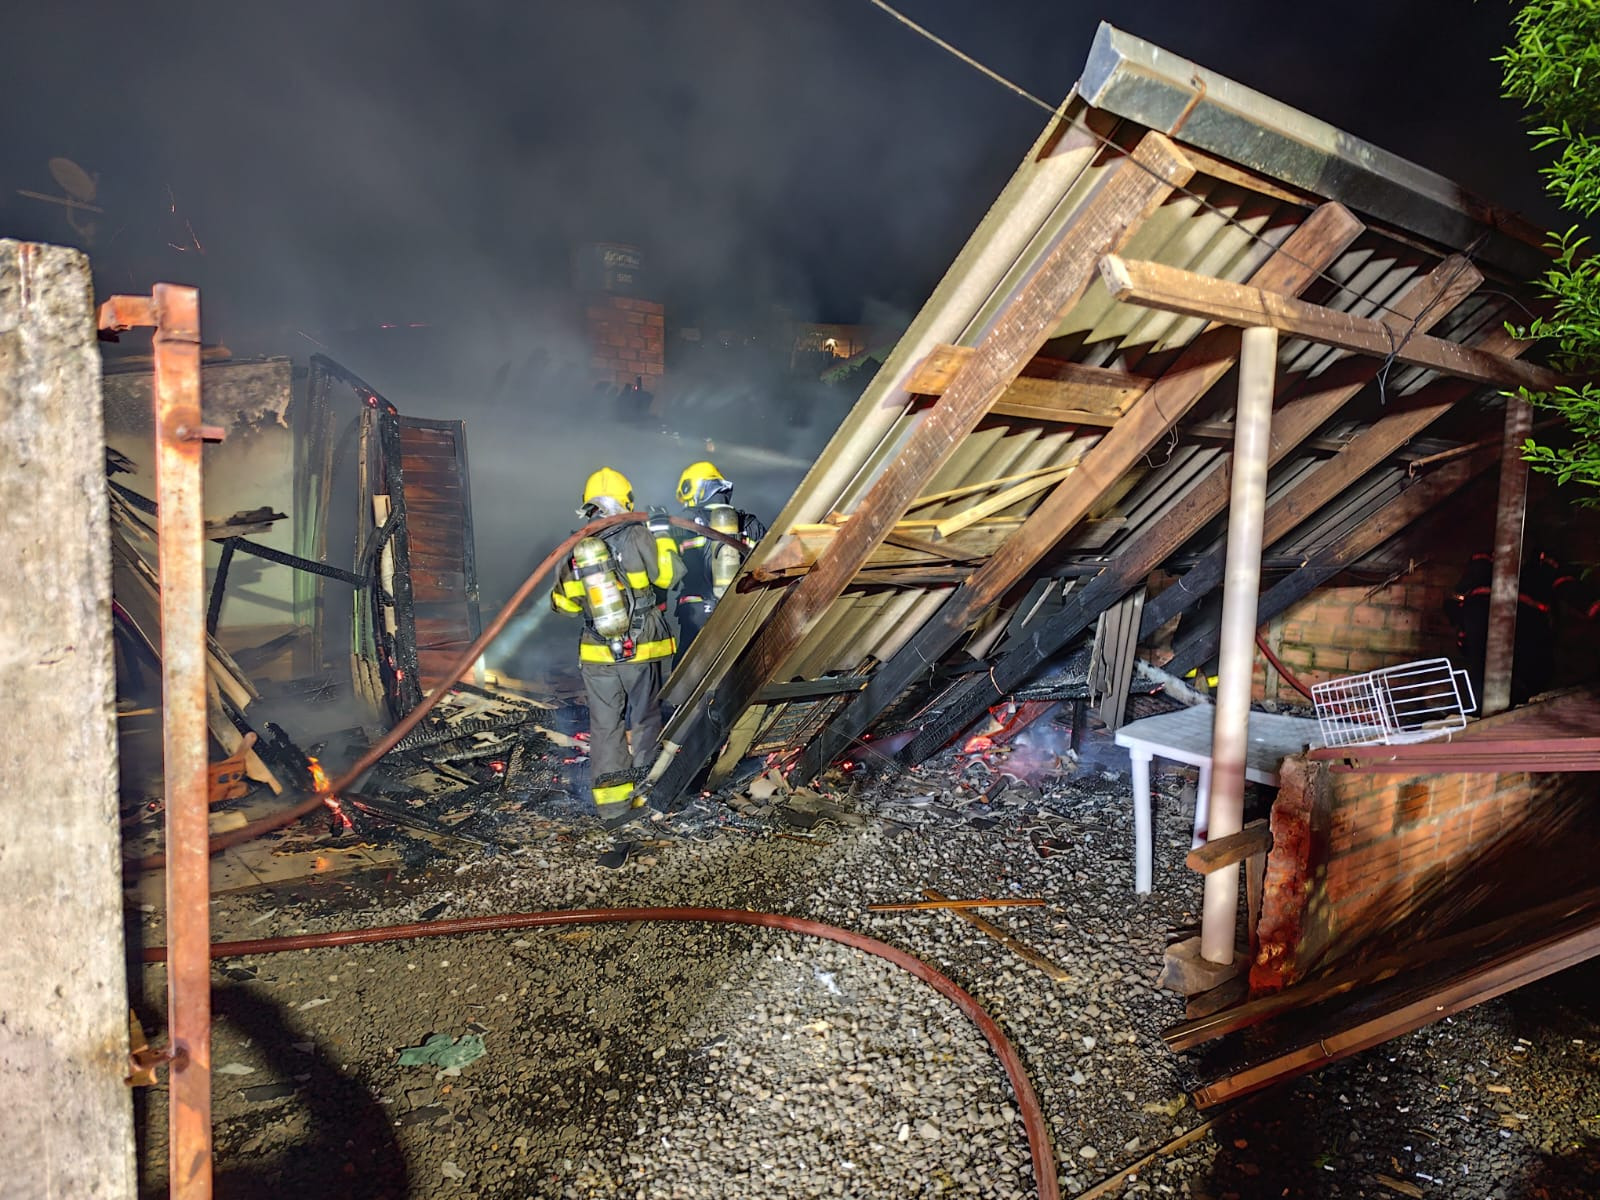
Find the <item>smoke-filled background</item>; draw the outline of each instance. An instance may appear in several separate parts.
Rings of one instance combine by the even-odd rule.
[[[0,27],[6,67],[0,73],[0,235],[83,246],[94,258],[99,293],[146,292],[157,279],[201,286],[207,339],[241,354],[332,354],[410,414],[467,420],[482,593],[491,610],[569,527],[584,475],[605,463],[631,474],[641,503],[668,503],[679,469],[708,453],[736,481],[738,502],[770,520],[832,430],[850,395],[764,373],[673,367],[675,327],[758,329],[780,317],[897,326],[913,314],[1043,124],[1046,116],[859,0],[588,0],[578,3],[293,1],[268,4],[67,3],[12,6]],[[1441,6],[1362,0],[1328,10],[1261,0],[1202,4],[1125,0],[1114,9],[1061,0],[900,0],[903,11],[1052,102],[1070,89],[1101,17],[1453,178],[1491,199],[1548,220],[1516,110],[1500,100],[1494,64],[1511,7],[1497,0]],[[642,292],[666,304],[673,407],[662,419],[621,419],[584,376],[588,351],[560,298],[570,294],[574,249],[592,241],[630,242],[646,253]],[[93,177],[95,214],[20,193],[61,196],[46,163],[66,156]]]

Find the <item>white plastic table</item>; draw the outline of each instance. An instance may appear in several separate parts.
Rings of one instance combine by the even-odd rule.
[[[1136,893],[1151,892],[1153,855],[1151,825],[1150,761],[1157,756],[1196,766],[1199,772],[1197,791],[1193,847],[1206,841],[1211,773],[1214,706],[1204,704],[1135,721],[1123,726],[1115,736],[1115,743],[1129,750],[1131,759],[1136,843]],[[1318,736],[1318,722],[1314,719],[1253,712],[1249,713],[1249,739],[1245,776],[1250,781],[1276,787],[1278,766],[1285,757],[1302,751]]]

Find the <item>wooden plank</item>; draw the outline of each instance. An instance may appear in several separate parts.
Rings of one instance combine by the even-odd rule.
[[[1061,611],[1029,631],[1028,641],[1000,657],[981,681],[954,684],[963,693],[940,698],[945,717],[906,746],[901,761],[917,762],[940,747],[950,729],[958,729],[976,719],[998,691],[1002,694],[1024,683],[1044,661],[1084,631],[1104,609],[1125,595],[1226,507],[1231,489],[1231,459],[1221,456],[1184,496],[1181,505],[1164,519],[1150,523],[1124,545],[1102,573],[1075,591]],[[1372,359],[1354,358],[1333,364],[1274,412],[1268,463],[1275,463],[1313,433],[1370,383],[1380,367]],[[1388,317],[1400,333],[1414,325],[1419,331],[1435,324],[1478,285],[1480,277],[1463,258],[1448,258],[1396,303]]]
[[[1102,698],[1096,713],[1112,735],[1123,725],[1136,657],[1138,627],[1145,599],[1145,589],[1137,588],[1101,615],[1091,669],[1091,689]]]
[[[1267,860],[1267,852],[1260,852],[1250,856],[1246,861],[1245,869],[1247,896],[1247,932],[1252,962],[1258,953],[1260,944],[1259,925],[1262,904],[1264,896],[1264,885]]]
[[[946,544],[927,541],[901,532],[898,526],[885,537],[885,544],[900,547],[939,561],[958,562],[980,562],[982,556],[955,549]]]
[[[1272,839],[1267,820],[1262,819],[1248,822],[1239,832],[1211,840],[1201,846],[1191,849],[1185,859],[1185,866],[1203,875],[1234,865],[1254,855],[1270,851]]]
[[[1076,469],[1074,464],[1059,468],[1051,473],[1014,485],[960,513],[939,521],[935,528],[940,537],[951,537],[974,524],[1065,480]]]
[[[983,899],[969,900],[933,899],[916,902],[868,904],[867,909],[875,912],[936,910],[941,909],[966,909],[1008,907],[1042,907],[1047,902],[1040,898],[1014,898],[1010,899]]]
[[[1193,1095],[1196,1107],[1207,1107],[1254,1092],[1273,1083],[1294,1078],[1443,1019],[1600,954],[1600,917],[1576,927],[1568,926],[1532,945],[1502,954],[1488,964],[1471,969],[1388,1012],[1381,1012],[1345,1029],[1321,1034],[1309,1042],[1198,1089]]]
[[[800,765],[801,779],[811,779],[900,695],[909,683],[945,654],[979,615],[1014,585],[1069,531],[1091,512],[1098,498],[1114,485],[1232,367],[1237,358],[1238,334],[1230,330],[1213,330],[1204,333],[1184,350],[1172,367],[1142,395],[1133,408],[1081,458],[1071,487],[1058,487],[876,675],[866,691],[838,715],[808,749]],[[1343,207],[1332,203],[1314,212],[1252,277],[1265,285],[1297,291],[1308,285],[1361,233],[1362,225]]]
[[[934,889],[923,889],[922,893],[926,900],[940,903],[949,908],[953,915],[1001,944],[1026,963],[1038,969],[1057,982],[1070,982],[1072,975],[1007,931],[964,908],[954,907],[949,899]]]
[[[1147,133],[1131,156],[1106,168],[1077,213],[988,328],[973,355],[911,433],[899,455],[870,486],[854,515],[829,542],[813,569],[783,596],[712,696],[701,694],[670,726],[667,739],[676,746],[649,787],[658,808],[678,798],[755,694],[773,679],[826,609],[831,606],[940,468],[1049,337],[1064,312],[1079,300],[1093,280],[1094,263],[1105,247],[1119,247],[1192,173],[1176,146],[1160,134]]]
[[[1067,411],[1114,416],[1126,410],[1148,387],[1151,380],[1124,372],[1035,356],[992,407],[995,414],[1050,419]],[[944,345],[936,347],[911,374],[905,389],[914,394],[941,396],[959,371],[977,351],[970,347]]]
[[[968,484],[919,497],[908,506],[909,511],[935,503],[943,502],[1006,486],[1053,473],[1061,468],[1057,465],[1049,465],[1032,470],[985,481]]]
[[[1484,925],[1420,943],[1381,958],[1340,969],[1322,977],[1253,999],[1223,1012],[1180,1022],[1163,1031],[1161,1036],[1171,1051],[1181,1052],[1225,1035],[1263,1023],[1278,1014],[1311,1006],[1370,984],[1380,982],[1400,973],[1454,957],[1465,956],[1521,929],[1540,930],[1600,906],[1600,888],[1593,888],[1522,912],[1511,914]]]
[[[1409,330],[1396,330],[1390,320],[1357,316],[1250,286],[1216,279],[1154,262],[1127,260],[1113,254],[1101,261],[1102,276],[1114,299],[1241,327],[1268,327],[1326,345],[1434,370],[1451,376],[1508,389],[1524,388],[1547,393],[1574,381],[1556,372]]]
[[[245,748],[245,738],[224,711],[216,675],[208,675],[206,703],[208,729],[227,755],[233,755],[243,750],[246,772],[250,779],[266,784],[275,795],[283,792],[283,786],[252,746]]]
[[[865,676],[848,676],[813,680],[802,680],[770,684],[762,690],[756,698],[758,703],[765,704],[801,699],[814,699],[858,691],[867,684]]]
[[[946,542],[936,543],[924,541],[925,530],[908,531],[898,525],[874,552],[863,569],[886,567],[926,567],[935,562],[976,562],[987,556],[1020,522],[979,522]],[[802,575],[812,567],[838,529],[833,524],[814,527],[801,527],[758,567],[748,572],[747,577],[752,583],[765,583]],[[927,550],[936,546],[942,551],[936,561],[927,555]]]

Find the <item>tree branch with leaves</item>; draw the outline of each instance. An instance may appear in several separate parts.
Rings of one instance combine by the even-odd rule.
[[[1600,0],[1527,0],[1512,18],[1513,43],[1495,60],[1503,69],[1503,95],[1524,105],[1536,148],[1551,154],[1551,162],[1541,169],[1546,188],[1564,210],[1587,220],[1600,211]],[[1600,368],[1600,260],[1583,253],[1589,239],[1576,224],[1551,237],[1555,260],[1539,281],[1551,310],[1519,333],[1553,344],[1552,366],[1574,375],[1594,375]],[[1549,393],[1524,395],[1532,403],[1563,415],[1568,432],[1558,445],[1529,440],[1524,452],[1533,469],[1555,477],[1560,484],[1576,483],[1591,493],[1578,502],[1600,506],[1600,387],[1587,383]]]

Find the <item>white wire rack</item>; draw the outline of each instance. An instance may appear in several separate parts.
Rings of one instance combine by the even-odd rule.
[[[1312,685],[1312,696],[1323,742],[1327,747],[1418,742],[1438,738],[1465,727],[1467,713],[1475,710],[1476,704],[1466,672],[1454,668],[1448,659],[1439,658],[1404,664]]]

